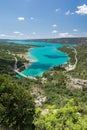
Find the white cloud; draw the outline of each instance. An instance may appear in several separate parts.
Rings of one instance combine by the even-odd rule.
[[[61,10],[58,8],[54,10],[56,11],[54,12],[59,12]]]
[[[57,33],[58,31],[57,30],[53,30],[52,33]]]
[[[35,32],[31,33],[34,35],[37,33]]]
[[[22,36],[25,34],[21,33],[18,35]]]
[[[34,17],[30,17],[30,20],[34,20]]]
[[[57,27],[57,25],[55,24],[53,24],[52,27]]]
[[[0,34],[0,37],[5,37],[7,35],[3,34]]]
[[[69,10],[64,14],[67,15],[73,15],[74,13]]]
[[[75,11],[75,13],[83,15],[87,15],[87,5],[85,4],[82,5],[77,7],[77,11]]]
[[[21,33],[17,31],[16,31],[12,33],[19,34]]]
[[[23,17],[18,17],[17,19],[20,21],[24,21],[26,19]]]
[[[74,33],[75,32],[79,31],[77,29],[73,29]]]
[[[21,36],[25,35],[24,34],[18,31],[12,32],[15,34],[19,34]]]
[[[59,37],[72,37],[73,35],[67,32],[63,32],[65,33],[59,33]]]
[[[69,15],[70,14],[70,10],[69,10],[64,14]]]

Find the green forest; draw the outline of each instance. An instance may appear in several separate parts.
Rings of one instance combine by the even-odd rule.
[[[77,51],[77,58],[78,60],[76,68],[73,70],[68,72],[66,71],[64,66],[53,67],[50,71],[44,73],[42,77],[37,77],[36,76],[37,80],[22,78],[18,78],[16,77],[16,73],[14,72],[15,56],[17,57],[18,61],[17,65],[20,67],[27,61],[24,57],[21,57],[17,54],[23,54],[27,52],[33,46],[29,45],[22,45],[9,43],[1,41],[0,44],[0,130],[87,130],[87,42],[83,43],[85,44],[76,45],[75,48]],[[59,49],[64,52],[65,52],[69,55],[71,64],[74,64],[75,60],[74,52],[70,49],[65,46]],[[65,66],[67,66],[68,62],[67,64]]]

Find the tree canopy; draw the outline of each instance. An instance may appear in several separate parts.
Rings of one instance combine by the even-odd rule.
[[[33,122],[32,124],[34,112],[35,109],[33,99],[28,90],[26,90],[22,87],[20,86],[16,83],[12,82],[12,81],[9,76],[8,78],[6,75],[2,75],[2,77],[0,74],[0,123],[1,127],[10,128],[12,128],[14,130],[31,130],[33,126]]]
[[[82,108],[80,106],[76,106],[73,99],[71,100],[63,107],[59,109],[53,109],[56,107],[52,107],[52,106],[48,108],[48,110],[45,114],[40,108],[36,110],[36,114],[34,120],[35,126],[35,130],[86,130],[87,128],[87,115],[83,115],[81,111],[82,111]]]

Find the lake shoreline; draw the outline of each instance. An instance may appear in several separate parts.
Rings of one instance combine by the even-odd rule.
[[[28,63],[29,60],[30,63],[35,62],[37,61],[31,58],[30,59],[30,55],[31,55],[29,51],[32,49],[34,48],[31,48],[27,51],[29,52],[22,53],[24,54],[20,53],[22,54],[17,54],[20,58],[24,58]]]
[[[42,43],[38,43],[34,42],[36,43],[32,42],[34,43],[29,43],[30,45],[33,44],[31,45],[36,45],[38,46],[39,44],[39,47],[36,48],[32,47],[25,51],[28,51],[22,54],[20,53],[19,55],[20,57],[25,59],[24,64],[25,69],[22,71],[23,73],[24,74],[28,76],[28,75],[31,76],[40,76],[40,73],[43,73],[49,70],[51,70],[49,69],[55,66],[58,66],[62,64],[65,64],[68,60],[68,55],[66,53],[59,51],[58,52],[58,48],[59,48],[65,45],[62,45],[58,44],[44,43],[42,47]],[[25,41],[24,44],[26,44]]]

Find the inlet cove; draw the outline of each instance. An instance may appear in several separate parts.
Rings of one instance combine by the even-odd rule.
[[[22,44],[35,45],[35,47],[34,47],[30,49],[29,49],[27,58],[31,60],[31,63],[29,65],[29,67],[28,67],[21,72],[23,75],[28,76],[42,76],[44,72],[45,72],[56,66],[62,65],[66,63],[67,63],[67,62],[69,59],[68,55],[65,53],[58,50],[58,48],[60,48],[67,45],[69,46],[73,46],[75,44],[62,44],[56,43],[58,44],[53,43],[41,42],[32,42],[16,40],[9,40],[11,41],[7,41],[9,42],[13,44],[13,43],[18,44]]]

